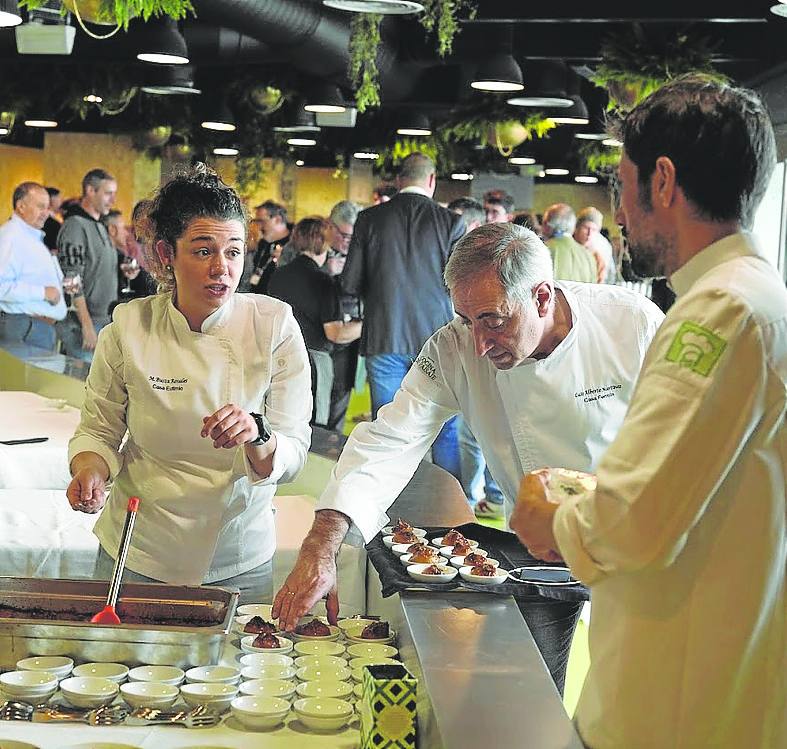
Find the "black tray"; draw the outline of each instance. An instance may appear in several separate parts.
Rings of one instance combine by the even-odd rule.
[[[589,590],[582,584],[554,586],[535,583],[507,582],[497,585],[481,585],[467,582],[457,575],[450,583],[422,583],[411,578],[397,556],[382,542],[382,534],[378,534],[366,547],[368,556],[380,576],[383,598],[408,589],[427,589],[441,591],[458,590],[462,589],[529,600],[550,599],[564,601],[584,601],[590,598]],[[502,568],[508,570],[518,567],[532,565],[561,567],[563,563],[552,564],[535,559],[519,541],[514,534],[474,523],[470,523],[455,527],[468,538],[478,541],[481,547],[487,551],[490,557],[498,560]],[[441,537],[449,528],[444,527],[427,527],[427,540]]]

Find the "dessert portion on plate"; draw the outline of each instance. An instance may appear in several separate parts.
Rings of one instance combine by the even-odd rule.
[[[263,619],[261,616],[254,616],[243,626],[243,632],[249,634],[275,634],[278,630],[276,625]]]
[[[277,649],[281,647],[281,644],[277,636],[271,633],[261,633],[252,641],[251,645],[256,648],[271,649]]]

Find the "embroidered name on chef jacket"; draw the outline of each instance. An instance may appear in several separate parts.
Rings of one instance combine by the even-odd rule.
[[[581,402],[588,403],[598,401],[615,396],[617,391],[622,388],[622,383],[615,383],[588,389],[575,393],[575,399],[583,400]]]
[[[435,362],[430,358],[424,355],[420,355],[414,362],[415,366],[419,368],[423,373],[427,377],[432,381],[436,381],[437,371]]]
[[[188,382],[188,378],[164,378],[152,375],[148,375],[148,380],[153,390],[162,391],[183,391]]]

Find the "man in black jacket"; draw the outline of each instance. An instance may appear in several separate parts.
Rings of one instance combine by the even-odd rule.
[[[462,217],[441,207],[432,200],[436,184],[435,166],[430,158],[420,153],[412,153],[402,162],[398,180],[400,190],[391,200],[361,212],[356,223],[341,281],[344,292],[358,296],[364,301],[364,321],[360,352],[365,355],[372,402],[372,417],[376,418],[378,409],[393,400],[402,380],[427,339],[438,329],[453,318],[453,309],[443,281],[443,271],[452,247],[464,234],[464,223]],[[433,461],[460,478],[455,420],[451,419],[444,427],[433,446]]]

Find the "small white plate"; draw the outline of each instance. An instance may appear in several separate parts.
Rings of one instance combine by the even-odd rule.
[[[271,604],[247,604],[239,606],[236,610],[236,615],[241,616],[252,616],[257,615],[268,621],[272,620],[271,614],[272,608]]]
[[[244,681],[249,680],[267,680],[271,679],[282,680],[289,680],[295,677],[296,667],[293,665],[269,665],[267,666],[247,666],[243,668],[240,674]]]
[[[404,542],[395,541],[393,535],[383,536],[383,542],[385,546],[391,549],[396,545],[404,545]],[[406,542],[407,547],[413,543],[419,543],[423,537],[417,537],[416,535],[415,540]]]
[[[465,566],[469,566],[466,562],[466,557],[460,556],[455,556],[450,559],[450,563],[457,568],[460,568]],[[493,566],[499,566],[499,561],[485,556],[487,552],[483,552],[485,558],[485,562],[490,563],[495,565]]]
[[[308,666],[317,667],[347,667],[348,663],[347,659],[339,656],[319,655],[304,655],[295,659],[294,667],[297,669]]]
[[[130,670],[125,665],[117,663],[102,663],[87,663],[76,666],[73,670],[73,675],[77,677],[94,677],[107,678],[119,684],[123,682],[127,679]]]
[[[245,632],[244,629],[245,625],[255,616],[260,616],[258,615],[244,615],[242,616],[236,616],[233,625],[233,630],[240,635],[243,636],[254,633]],[[277,627],[276,623],[269,619],[266,620]],[[280,630],[277,629],[273,634],[279,634]]]
[[[63,679],[71,673],[74,666],[74,662],[71,658],[59,656],[42,656],[25,658],[17,662],[16,666],[18,670],[39,671],[46,671],[52,673],[59,679]]]
[[[239,661],[242,668],[249,666],[261,667],[277,665],[278,666],[293,666],[293,659],[291,656],[275,653],[253,653],[240,656]]]
[[[342,643],[334,641],[314,640],[304,640],[296,643],[293,649],[298,656],[340,656],[345,652],[345,647]],[[363,622],[360,625],[362,629],[368,622]],[[360,622],[363,620],[351,620]]]
[[[457,570],[452,567],[440,567],[445,571],[439,575],[422,574],[422,571],[432,565],[422,564],[408,566],[407,571],[412,578],[420,582],[450,582],[457,574]]]
[[[401,557],[403,555],[409,553],[409,549],[413,544],[410,543],[406,544],[395,544],[391,547],[391,551],[395,554]]]
[[[410,530],[413,534],[420,538],[424,538],[428,532],[423,529],[414,527]],[[381,531],[384,536],[391,536],[395,533],[394,526],[386,526]]]
[[[370,643],[366,644],[355,644],[348,647],[347,652],[351,658],[395,658],[398,654],[398,649],[392,646],[375,643]]]
[[[119,694],[118,684],[105,678],[95,677],[70,677],[61,682],[60,687],[62,693],[66,700],[76,707],[95,708],[109,703]]]
[[[350,630],[354,630],[360,627],[362,628],[376,620],[359,617],[350,617],[338,620],[338,626],[341,631],[345,633]],[[329,653],[332,654],[339,654],[337,653]]]
[[[353,715],[353,707],[351,703],[333,698],[300,698],[293,703],[293,707],[299,720],[307,727],[317,731],[332,731],[341,729],[349,722]]]
[[[178,687],[157,682],[140,682],[128,682],[120,686],[121,696],[126,703],[133,708],[146,707],[153,707],[162,709],[173,705],[179,696],[180,691]]]
[[[237,684],[241,678],[241,673],[237,668],[217,665],[211,666],[195,667],[186,671],[186,679],[188,683],[220,683]]]
[[[346,681],[350,679],[351,675],[351,670],[347,667],[327,667],[325,668],[308,666],[298,669],[296,675],[299,681]]]
[[[459,556],[454,552],[454,546],[444,546],[440,548],[440,554],[448,559],[450,559],[455,556]],[[478,547],[476,541],[476,546],[472,547],[471,550],[476,553],[481,553],[487,555],[486,551]]]
[[[262,648],[254,647],[252,644],[256,637],[254,634],[241,638],[241,650],[246,653],[272,654],[276,653],[281,654],[289,653],[293,648],[293,641],[280,635],[275,636],[279,643],[279,648]]]
[[[422,563],[420,562],[415,562],[411,561],[413,555],[408,553],[408,554],[403,555],[399,558],[401,563],[405,566],[409,566],[413,564]],[[435,563],[439,564],[443,562],[439,550],[436,549],[437,554]]]
[[[239,692],[246,695],[263,697],[278,697],[284,699],[292,697],[295,692],[295,683],[291,681],[280,679],[255,679],[240,683]]]
[[[269,730],[282,724],[290,710],[290,705],[287,700],[273,696],[255,696],[245,695],[233,699],[230,706],[234,717],[246,730]]]
[[[149,681],[160,682],[176,686],[182,684],[185,678],[185,672],[181,669],[174,666],[148,665],[134,668],[129,671],[128,675],[129,681]]]
[[[351,684],[345,681],[307,681],[299,683],[296,688],[297,694],[301,697],[330,697],[340,699],[346,699],[352,694],[353,688]]]
[[[448,545],[452,546],[455,544],[448,544],[444,543],[444,537],[438,537],[433,539],[428,542],[432,545],[440,547]],[[479,543],[470,539],[466,539],[472,547],[477,547]]]
[[[498,568],[498,574],[494,576],[485,576],[473,575],[471,572],[472,567],[467,567],[459,568],[459,573],[462,578],[468,582],[483,585],[498,585],[504,582],[508,579],[508,572]]]
[[[385,638],[379,638],[373,639],[360,637],[362,629],[355,631],[347,631],[345,635],[348,641],[352,643],[365,644],[373,643],[386,645],[394,642],[396,638],[397,634],[395,630],[389,627],[389,636]]]
[[[327,625],[330,631],[330,634],[325,636],[313,636],[301,634],[296,631],[289,633],[296,642],[306,641],[313,642],[324,642],[337,641],[342,632],[337,626],[331,625]]]

